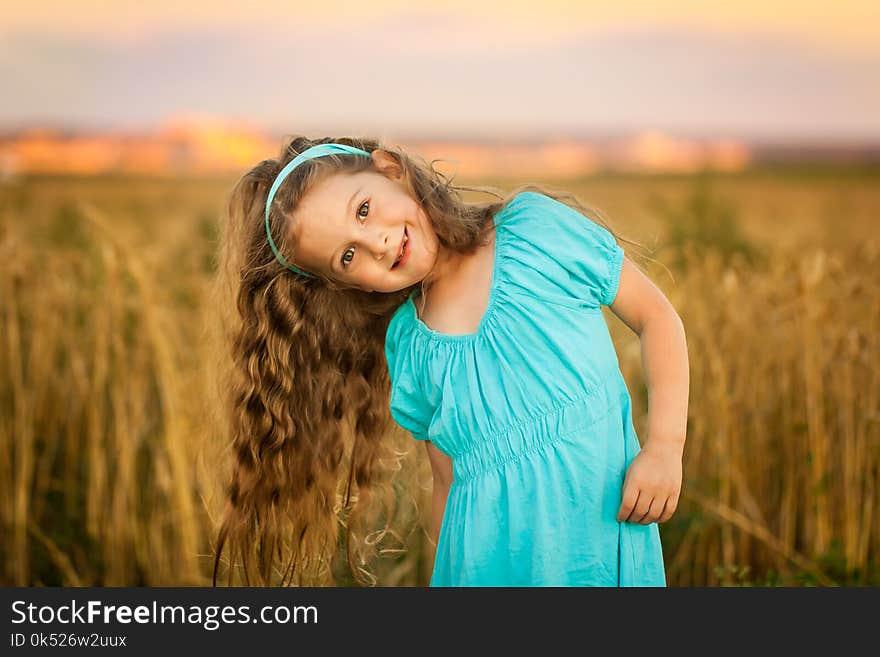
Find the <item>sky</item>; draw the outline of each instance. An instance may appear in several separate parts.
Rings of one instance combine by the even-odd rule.
[[[152,128],[179,117],[218,118],[288,132],[458,135],[471,137],[572,136],[659,130],[687,136],[867,141],[880,141],[880,2],[748,1],[735,2],[634,0],[620,3],[558,0],[489,2],[296,1],[45,0],[37,4],[0,0],[0,130],[43,125],[103,130]]]

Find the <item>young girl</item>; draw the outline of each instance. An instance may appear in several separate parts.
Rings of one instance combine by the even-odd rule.
[[[347,462],[344,502],[350,567],[363,577],[368,503],[383,477],[391,418],[425,445],[433,472],[435,555],[431,586],[662,586],[666,584],[658,524],[674,514],[680,493],[688,395],[688,365],[683,324],[665,297],[625,256],[612,233],[589,218],[582,207],[529,184],[498,202],[471,205],[430,165],[366,139],[307,140],[301,137],[288,141],[277,160],[265,160],[242,177],[233,190],[224,240],[223,271],[238,314],[228,324],[233,359],[229,389],[235,461],[215,557],[214,582],[225,542],[232,544],[231,565],[240,552],[247,582],[255,559],[262,582],[270,582],[276,558],[281,559],[280,581],[321,582],[337,544],[337,485]],[[605,304],[640,337],[649,397],[647,434],[641,447],[632,424],[630,399],[601,310]]]

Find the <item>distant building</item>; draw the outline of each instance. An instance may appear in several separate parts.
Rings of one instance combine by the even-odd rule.
[[[282,138],[270,136],[251,125],[207,119],[178,119],[165,124],[152,134],[80,134],[41,129],[33,129],[0,138],[0,177],[7,179],[25,173],[46,173],[92,175],[106,173],[169,175],[193,174],[198,175],[241,173],[261,160],[277,155]],[[746,144],[732,140],[701,140],[677,138],[660,132],[652,131],[621,138],[598,140],[569,140],[559,139],[521,143],[457,140],[411,140],[404,145],[429,161],[440,160],[434,165],[446,175],[554,178],[586,175],[605,170],[645,172],[691,172],[703,169],[734,171],[747,167],[753,161],[753,152]]]

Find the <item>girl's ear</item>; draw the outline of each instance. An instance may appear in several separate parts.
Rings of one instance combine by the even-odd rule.
[[[401,168],[395,157],[385,150],[379,149],[375,149],[371,154],[374,163],[377,169],[384,174],[396,179],[400,178],[401,174]]]

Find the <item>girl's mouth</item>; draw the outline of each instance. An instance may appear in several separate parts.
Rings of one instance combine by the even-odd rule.
[[[408,260],[408,256],[411,250],[410,238],[407,231],[405,227],[404,234],[404,244],[402,253],[400,257],[394,264],[391,269],[396,270],[404,266]]]

